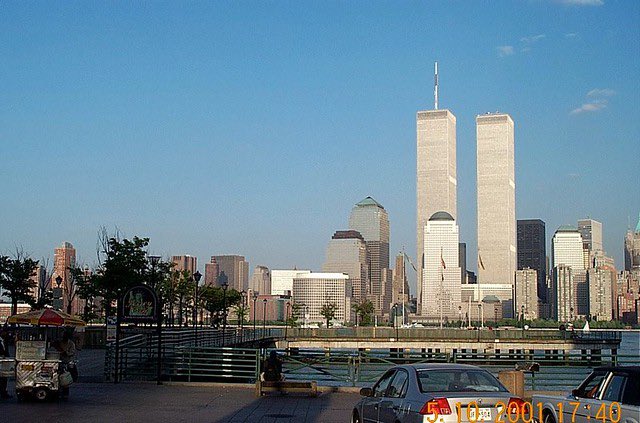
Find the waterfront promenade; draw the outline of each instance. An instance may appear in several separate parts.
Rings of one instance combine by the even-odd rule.
[[[238,385],[202,384],[195,385],[167,384],[159,386],[152,383],[79,383],[72,386],[69,399],[44,403],[27,402],[19,403],[14,399],[0,401],[0,420],[4,422],[92,423],[101,422],[234,422],[262,423],[283,422],[333,423],[348,421],[353,406],[361,396],[353,389],[343,389],[339,392],[321,392],[317,398],[294,396],[268,396],[256,398],[253,385]]]

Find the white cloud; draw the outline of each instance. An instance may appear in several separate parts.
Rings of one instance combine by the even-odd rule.
[[[532,44],[546,37],[546,35],[544,34],[539,34],[537,35],[530,36],[528,37],[524,37],[520,39],[521,42],[527,44]]]
[[[499,46],[496,48],[498,53],[499,58],[500,57],[504,57],[509,56],[515,54],[514,46],[506,45],[504,46]]]
[[[616,94],[615,90],[610,89],[606,88],[604,89],[593,89],[587,93],[588,98],[589,97],[610,97]]]
[[[607,100],[596,100],[596,101],[585,103],[581,106],[571,111],[570,114],[574,115],[583,113],[588,112],[596,112],[601,110],[607,107]]]
[[[561,0],[561,3],[572,6],[600,6],[604,5],[604,1],[602,0]]]

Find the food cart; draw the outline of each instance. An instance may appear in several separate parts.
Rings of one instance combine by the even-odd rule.
[[[63,367],[59,352],[51,344],[61,335],[61,331],[76,327],[86,325],[81,319],[62,312],[51,309],[45,309],[9,316],[7,323],[27,326],[20,326],[17,333],[15,369],[16,381],[16,394],[19,401],[31,397],[43,402],[51,397],[60,393],[61,388],[69,386],[72,382],[71,374]]]

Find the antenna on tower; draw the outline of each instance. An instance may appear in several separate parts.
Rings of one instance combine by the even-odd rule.
[[[435,110],[438,110],[438,64],[436,60],[435,65],[435,67],[434,72],[435,70],[434,81],[434,98],[435,102],[434,107]]]

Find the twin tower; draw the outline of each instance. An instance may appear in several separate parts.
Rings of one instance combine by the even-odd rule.
[[[436,76],[436,110],[418,111],[417,116],[417,251],[418,268],[417,295],[418,302],[417,313],[425,316],[459,318],[460,307],[466,311],[465,299],[461,299],[461,285],[467,277],[461,273],[457,218],[456,122],[456,118],[450,110],[437,110],[437,80]],[[508,114],[497,113],[476,116],[477,158],[477,204],[478,284],[514,284],[517,261],[516,240],[514,156],[514,122]]]

